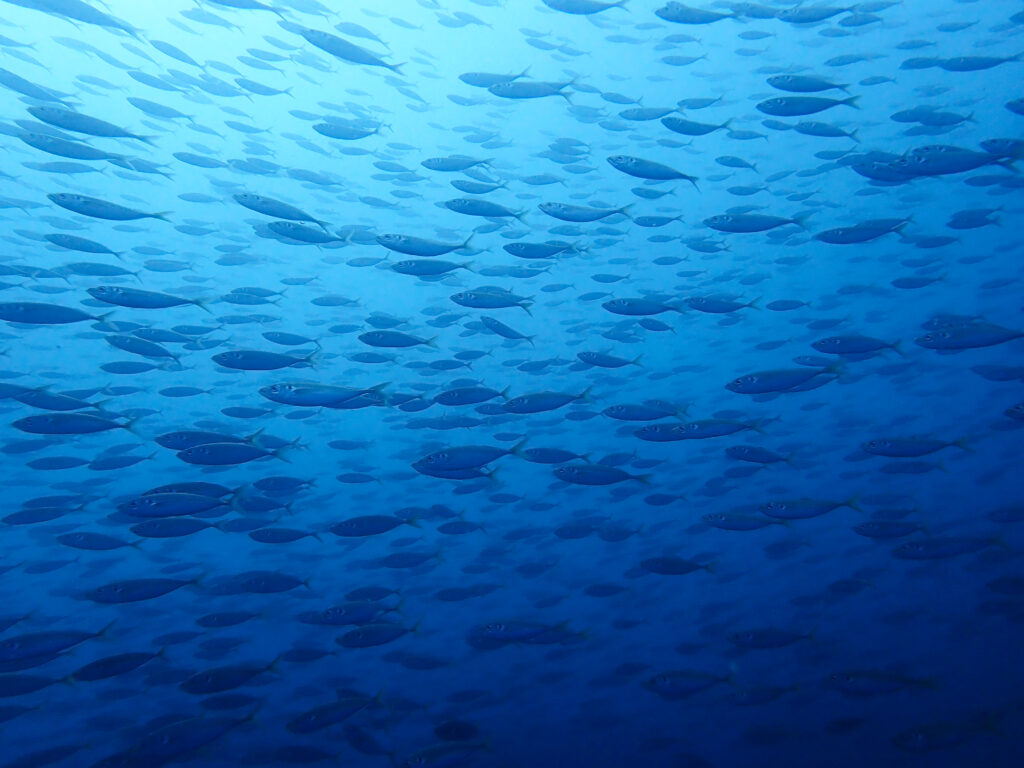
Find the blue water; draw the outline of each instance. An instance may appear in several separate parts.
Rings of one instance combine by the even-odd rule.
[[[0,766],[666,766],[1018,766],[1024,749],[1024,481],[1024,305],[1021,298],[1024,4],[898,0],[845,5],[569,0],[169,0],[6,0],[0,4],[0,321],[0,437],[5,495],[0,533]]]

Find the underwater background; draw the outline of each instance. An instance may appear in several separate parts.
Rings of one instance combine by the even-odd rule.
[[[560,0],[3,0],[0,4],[0,413],[4,505],[0,511],[0,766],[322,765],[326,766],[1019,766],[1024,752],[1024,331],[1023,266],[1024,4],[1011,0],[871,0],[857,4]]]

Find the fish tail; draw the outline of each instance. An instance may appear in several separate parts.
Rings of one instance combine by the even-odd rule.
[[[997,158],[992,162],[1014,173],[1018,173],[1020,172],[1015,165],[1016,158]]]
[[[806,229],[806,220],[811,217],[814,213],[814,211],[806,211],[792,217],[791,221],[796,224],[803,229]]]
[[[529,436],[526,436],[516,443],[508,452],[511,454],[519,456],[522,452],[523,448],[529,440]]]
[[[953,441],[952,445],[965,451],[973,453],[975,450],[971,444],[978,436],[976,435],[969,435],[954,441]]]
[[[137,416],[130,419],[125,423],[121,425],[125,430],[136,436],[141,437],[141,435],[134,429],[135,425],[139,419],[143,418],[143,416]]]

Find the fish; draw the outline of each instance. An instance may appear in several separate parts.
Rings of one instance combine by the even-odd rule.
[[[697,189],[696,178],[659,163],[625,155],[616,155],[608,158],[608,162],[616,169],[635,177],[649,180],[662,181],[683,179],[689,182]]]
[[[560,96],[567,102],[571,103],[570,95],[563,90],[576,84],[575,79],[563,82],[539,81],[526,81],[515,79],[492,83],[487,89],[489,93],[500,98],[514,100],[526,100],[539,99],[552,96]]]
[[[295,26],[290,30],[300,35],[317,48],[339,59],[349,63],[386,68],[394,72],[399,72],[403,64],[390,64],[366,49],[331,33],[320,30]]]
[[[856,108],[860,97],[853,96],[842,99],[834,99],[826,97],[798,96],[778,97],[759,102],[755,107],[760,111],[771,116],[784,117],[806,116],[819,113],[837,106],[848,106]]]
[[[233,199],[238,203],[248,209],[274,218],[295,221],[304,221],[317,224],[326,231],[326,223],[316,219],[300,209],[284,202],[253,193],[238,193],[233,195]]]
[[[149,144],[153,144],[153,138],[136,134],[118,126],[101,119],[59,107],[43,106],[27,108],[28,113],[45,123],[74,132],[98,137],[111,138],[130,138]]]
[[[169,212],[148,213],[115,203],[97,198],[71,193],[51,193],[46,196],[55,204],[67,210],[89,217],[117,221],[130,221],[150,218],[168,221]]]

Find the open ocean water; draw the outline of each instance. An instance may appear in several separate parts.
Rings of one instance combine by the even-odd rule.
[[[629,0],[0,0],[0,462],[0,767],[316,766],[666,768],[1018,768],[1024,764],[1024,195],[1024,4],[1015,0],[870,0],[851,4]]]

